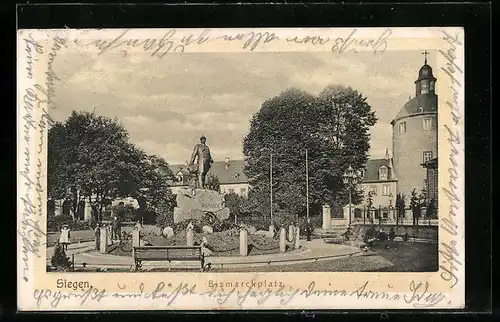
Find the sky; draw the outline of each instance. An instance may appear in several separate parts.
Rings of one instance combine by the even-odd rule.
[[[95,111],[96,114],[116,118],[128,130],[131,141],[148,153],[163,157],[169,164],[183,164],[189,159],[194,145],[199,142],[199,136],[205,135],[215,161],[222,161],[227,157],[234,160],[243,158],[242,147],[243,139],[248,132],[251,118],[260,108],[263,102],[292,87],[299,88],[317,96],[329,84],[349,86],[361,92],[375,111],[378,121],[371,131],[371,147],[369,153],[371,158],[383,158],[387,149],[391,150],[392,129],[390,122],[410,96],[415,96],[415,81],[424,59],[421,51],[386,52],[382,55],[365,52],[345,54],[295,52],[283,53],[181,53],[169,54],[161,59],[151,57],[146,54],[134,54],[124,57],[120,52],[110,52],[97,57],[74,49],[60,52],[53,64],[53,70],[60,79],[56,83],[54,101],[56,108],[51,111],[51,117],[56,121],[63,121],[75,110]],[[433,66],[435,55],[432,51],[427,61]],[[436,86],[439,89],[439,79]]]

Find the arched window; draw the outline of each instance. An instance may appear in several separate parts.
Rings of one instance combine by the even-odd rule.
[[[379,169],[379,180],[387,180],[388,174],[388,168],[385,166],[381,166]]]

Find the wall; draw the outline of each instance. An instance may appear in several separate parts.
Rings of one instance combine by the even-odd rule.
[[[432,226],[422,224],[418,226],[408,225],[400,225],[398,226],[390,224],[385,224],[380,226],[375,224],[375,228],[377,229],[380,227],[382,228],[384,232],[388,233],[391,227],[395,230],[397,235],[403,235],[405,230],[407,231],[409,236],[417,238],[428,239],[434,241],[438,240],[438,225],[430,225]],[[372,225],[370,224],[354,224],[353,231],[357,234],[363,235]]]
[[[230,193],[231,189],[233,189],[234,193],[238,194],[238,195],[246,197],[248,195],[249,185],[248,183],[238,183],[236,184],[221,184],[220,187],[220,192],[224,194]],[[244,189],[244,192],[239,190]]]
[[[222,194],[226,194],[230,192],[230,189],[233,189],[234,193],[246,197],[248,193],[249,188],[249,184],[247,183],[238,183],[234,184],[220,184],[220,191]],[[185,186],[173,186],[170,188],[173,194],[177,194],[180,189],[184,189],[189,188],[186,184]],[[241,189],[245,189],[242,193]]]
[[[398,181],[398,192],[409,196],[413,188],[416,188],[417,193],[421,192],[426,176],[426,169],[421,166],[423,162],[423,151],[432,151],[433,157],[437,157],[437,113],[423,113],[414,115],[398,120],[393,127],[393,156],[395,171]],[[423,119],[432,117],[432,125],[430,130],[423,131]],[[399,126],[402,122],[406,122],[406,133],[399,135]]]

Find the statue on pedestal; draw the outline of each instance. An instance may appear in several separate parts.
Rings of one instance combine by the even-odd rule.
[[[209,148],[206,144],[206,137],[201,135],[200,143],[195,145],[191,158],[189,165],[190,171],[196,172],[197,177],[196,184],[197,188],[205,189],[205,179],[208,172],[213,162]],[[196,161],[197,169],[193,169]]]

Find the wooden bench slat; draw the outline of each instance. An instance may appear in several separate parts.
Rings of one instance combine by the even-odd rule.
[[[204,264],[204,256],[202,251],[201,246],[137,246],[133,248],[133,257],[136,264],[136,268],[141,265],[142,260],[143,261],[200,261],[203,270]]]

